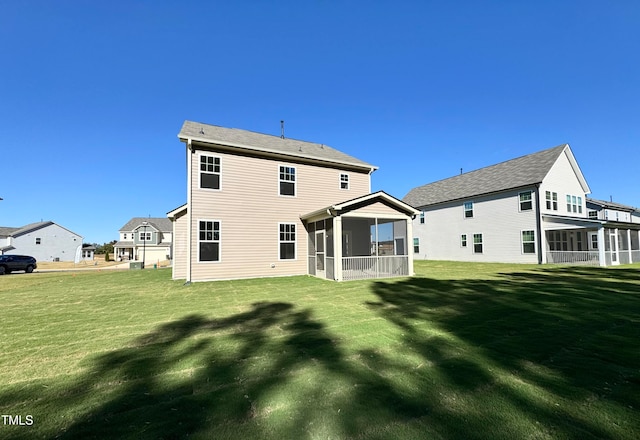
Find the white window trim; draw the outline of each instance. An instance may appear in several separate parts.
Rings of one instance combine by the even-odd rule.
[[[415,254],[419,254],[420,252],[420,238],[418,237],[413,237],[413,253]],[[415,250],[416,246],[416,240],[418,241],[417,243],[418,251]]]
[[[340,173],[339,184],[339,189],[343,190],[345,191],[350,190],[350,175],[347,173]],[[346,188],[344,188],[342,187],[342,183],[346,183],[347,184]],[[343,181],[341,177],[346,176],[346,181]]]
[[[558,193],[554,191],[545,191],[545,205],[545,209],[549,211],[558,211],[559,202],[558,199]],[[549,198],[547,198],[547,194],[546,193],[549,193]],[[548,203],[549,207],[546,207]],[[554,194],[555,196],[555,201],[554,198]],[[554,209],[554,205],[555,203],[555,207]]]
[[[298,260],[297,247],[299,226],[298,226],[297,222],[279,222],[277,230],[277,253],[278,261],[287,262],[292,262]],[[294,245],[294,259],[282,259],[280,253],[280,243],[291,243],[291,241],[280,241],[280,229],[281,225],[295,225],[295,240],[293,241]],[[325,259],[326,257],[326,249],[325,251]]]
[[[200,190],[217,192],[222,191],[222,158],[219,156],[208,154],[199,154],[197,163],[198,169],[197,180],[198,178],[198,187]],[[220,165],[220,172],[213,172],[203,171],[200,169],[201,161],[201,157],[211,157],[219,159]],[[218,174],[219,178],[219,189],[211,188],[203,188],[201,185],[201,177],[202,173],[211,174]]]
[[[484,254],[484,237],[483,233],[473,233],[472,236],[472,253],[475,254]],[[483,245],[482,246],[482,252],[476,252],[475,247],[476,243],[475,242],[475,235],[480,235],[482,239],[482,240],[479,244]]]
[[[298,193],[297,188],[298,190],[298,170],[296,166],[289,165],[285,164],[277,164],[277,178],[278,176],[277,185],[277,193],[279,197],[292,198],[296,198]],[[294,187],[294,194],[290,195],[280,194],[280,182],[287,182],[291,183],[291,181],[285,180],[280,180],[280,167],[291,168],[294,170],[295,181],[293,181]]]
[[[460,248],[468,248],[468,234],[460,234],[460,240],[459,242]],[[464,237],[464,246],[463,243],[463,235]]]
[[[419,215],[419,224],[426,224],[426,215],[424,210],[422,210]]]
[[[196,264],[218,264],[222,262],[222,221],[218,219],[196,219],[196,225],[198,226],[196,229],[197,238],[196,242],[197,250],[197,257]],[[219,240],[217,240],[219,244],[218,261],[201,261],[200,256],[200,231],[199,227],[201,222],[218,222],[219,226]],[[211,240],[212,241],[205,240],[205,242],[216,242],[216,240]]]
[[[534,230],[528,229],[526,230],[521,230],[520,232],[521,250],[521,254],[524,255],[536,255],[537,253],[537,246],[536,231]],[[524,245],[525,243],[523,235],[524,232],[533,232],[533,239],[532,244],[533,242],[534,246],[534,252],[530,253],[528,252],[524,252]],[[526,242],[527,243],[531,243],[531,242]]]
[[[475,212],[475,205],[474,201],[465,201],[467,202],[463,202],[463,218],[466,219],[470,219],[474,218]],[[472,204],[471,205],[471,210],[472,215],[469,217],[466,216],[466,214],[467,210],[465,205],[468,203]]]
[[[534,196],[534,192],[531,190],[525,190],[527,191],[522,191],[518,193],[518,206],[519,212],[526,212],[533,211],[534,207],[534,202],[533,204]],[[529,209],[522,209],[522,203],[523,203],[520,197],[523,194],[527,194],[525,193],[530,193],[531,199],[527,202],[531,203],[531,208]]]

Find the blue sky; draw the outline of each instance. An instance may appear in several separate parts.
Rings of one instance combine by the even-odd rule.
[[[468,171],[569,142],[595,197],[640,207],[639,177],[640,157],[640,3],[636,1],[325,1],[32,1],[0,3],[0,146],[3,177],[0,189],[0,226],[17,226],[48,219],[84,236],[84,241],[101,243],[117,238],[117,230],[134,216],[162,216],[186,201],[185,149],[176,136],[185,119],[279,135],[281,119],[285,120],[287,137],[326,144],[381,167],[372,175],[372,188],[401,198],[413,187]]]

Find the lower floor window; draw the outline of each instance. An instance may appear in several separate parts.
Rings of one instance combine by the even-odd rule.
[[[413,249],[414,253],[419,253],[419,238],[413,238]]]
[[[568,251],[568,246],[567,231],[549,231],[549,249],[552,251]]]
[[[466,234],[462,234],[461,237],[461,247],[467,247],[467,236]]]
[[[475,234],[473,235],[474,243],[474,253],[483,253],[483,238],[482,234]]]
[[[220,261],[220,221],[199,221],[199,235],[198,239],[199,245],[199,261],[203,262],[208,261]]]
[[[535,253],[535,234],[533,230],[529,231],[522,231],[522,245],[523,253],[527,254],[531,254]]]
[[[285,223],[279,225],[279,260],[295,259],[296,257],[295,247],[296,235],[296,224],[283,224]]]

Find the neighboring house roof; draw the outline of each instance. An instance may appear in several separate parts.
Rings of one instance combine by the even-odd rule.
[[[597,199],[587,198],[586,201],[595,205],[601,206],[603,208],[610,208],[623,211],[633,212],[640,211],[640,209],[627,205],[620,204],[618,203],[605,201]]]
[[[241,150],[248,150],[256,153],[286,156],[357,167],[374,172],[378,167],[353,157],[326,145],[265,134],[238,129],[217,126],[189,121],[185,121],[178,136],[183,141],[191,140],[193,141],[226,146]]]
[[[37,222],[29,224],[19,228],[4,227],[0,227],[0,236],[6,236],[17,237],[43,228],[52,225],[57,224],[51,221],[44,221],[42,222]],[[58,226],[79,237],[83,237],[82,236],[59,225]]]
[[[117,247],[134,247],[134,243],[131,241],[118,241],[112,246]]]
[[[154,218],[138,217],[134,217],[123,226],[119,231],[126,232],[134,231],[137,228],[145,221],[151,226],[157,230],[164,232],[172,232],[172,226],[171,221],[167,218]]]
[[[414,188],[402,200],[415,207],[420,207],[518,188],[541,183],[561,154],[566,151],[575,172],[586,193],[591,192],[575,160],[568,144],[563,144],[552,148],[449,178]]]

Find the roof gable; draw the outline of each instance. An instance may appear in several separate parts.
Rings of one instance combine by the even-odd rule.
[[[331,212],[340,215],[358,205],[368,205],[380,201],[386,204],[396,210],[410,216],[414,216],[420,213],[416,209],[404,202],[382,191],[377,191],[379,192],[372,193],[329,206],[301,216],[301,220],[306,220],[317,216],[323,214]]]
[[[178,136],[183,141],[187,141],[226,146],[239,151],[250,152],[255,155],[275,155],[353,167],[368,171],[374,171],[377,167],[323,144],[321,144],[269,135],[239,129],[229,128],[189,121],[185,121]]]
[[[568,151],[568,157],[583,187],[588,188],[567,143],[552,148],[517,158],[435,182],[414,188],[403,198],[404,202],[416,207],[425,206],[518,188],[525,187],[541,183],[552,167],[563,152]]]

